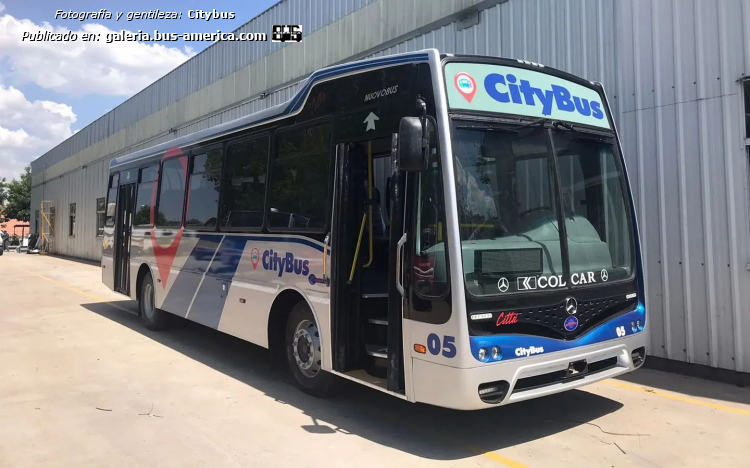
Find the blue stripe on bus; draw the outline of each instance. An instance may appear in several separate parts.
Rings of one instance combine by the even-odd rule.
[[[177,274],[171,287],[161,307],[165,310],[184,317],[187,314],[190,303],[204,273],[209,267],[210,262],[221,240],[221,236],[215,235],[210,235],[206,236],[201,236],[184,264]]]
[[[248,241],[248,236],[225,236],[198,292],[190,313],[189,319],[217,330],[226,299],[229,287],[234,277]]]
[[[612,319],[596,327],[577,339],[569,341],[523,335],[470,336],[470,344],[472,355],[479,361],[478,352],[480,348],[485,348],[488,354],[493,346],[499,346],[502,352],[502,361],[530,356],[547,355],[551,353],[595,344],[640,333],[645,329],[645,307],[639,303],[635,310]],[[640,320],[641,328],[633,333],[631,324]],[[624,327],[624,335],[618,336],[617,327]],[[530,354],[523,354],[522,349],[529,350],[534,348]],[[518,350],[520,355],[515,354]]]
[[[310,247],[322,253],[324,249],[321,244],[309,239],[298,237],[292,237],[281,235],[275,236],[271,234],[265,235],[241,234],[236,235],[226,235],[227,240],[232,237],[241,237],[245,239],[262,242],[272,242],[295,243]],[[201,238],[207,234],[197,232],[191,233],[185,232],[182,237],[197,237]]]

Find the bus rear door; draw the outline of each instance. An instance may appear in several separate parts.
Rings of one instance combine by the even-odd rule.
[[[133,214],[135,205],[136,185],[135,183],[120,184],[118,192],[116,211],[115,235],[114,244],[115,249],[114,256],[114,287],[115,291],[128,295],[130,294],[130,251]]]

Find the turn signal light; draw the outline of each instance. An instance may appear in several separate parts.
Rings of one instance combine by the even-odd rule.
[[[425,354],[427,350],[425,346],[420,344],[414,344],[414,351],[421,354]]]

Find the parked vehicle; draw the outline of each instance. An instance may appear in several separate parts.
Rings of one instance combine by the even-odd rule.
[[[548,395],[631,372],[643,365],[648,341],[643,274],[634,207],[617,133],[602,85],[539,64],[492,57],[445,55],[429,50],[339,65],[313,73],[290,102],[111,160],[101,267],[103,283],[138,302],[143,321],[150,330],[164,328],[173,314],[271,349],[271,356],[285,359],[293,380],[306,392],[320,396],[329,392],[333,374],[405,400],[465,410],[486,408]]]
[[[9,237],[10,237],[6,230],[2,230],[4,231],[0,231],[0,255],[3,255],[4,251],[8,249],[9,247]]]

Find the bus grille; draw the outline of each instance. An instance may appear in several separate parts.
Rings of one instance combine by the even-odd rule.
[[[549,306],[512,309],[492,312],[492,318],[487,318],[479,321],[469,320],[472,333],[477,335],[498,334],[520,334],[540,336],[568,340],[575,339],[589,329],[614,316],[634,310],[636,303],[636,298],[626,299],[625,295],[614,296],[589,300],[579,300],[575,316],[578,320],[578,326],[573,332],[565,330],[564,321],[570,316],[565,309],[565,300]]]

